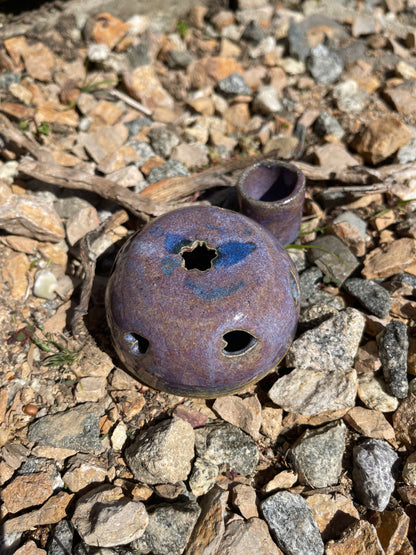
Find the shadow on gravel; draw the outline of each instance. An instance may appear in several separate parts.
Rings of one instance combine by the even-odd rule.
[[[0,0],[0,13],[17,15],[22,13],[26,11],[34,10],[39,8],[45,4],[54,4],[49,0],[18,0],[20,1],[12,0]]]

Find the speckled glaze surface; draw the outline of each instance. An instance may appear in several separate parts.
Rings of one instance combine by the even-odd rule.
[[[273,369],[286,353],[295,334],[299,312],[299,284],[295,267],[287,254],[270,233],[255,222],[238,213],[210,206],[195,206],[172,211],[154,220],[128,242],[121,251],[108,285],[106,299],[108,320],[117,353],[128,369],[141,381],[157,389],[180,395],[211,398],[235,392],[260,379]]]
[[[305,179],[303,174],[292,164],[274,160],[263,160],[252,165],[242,174],[237,184],[237,191],[241,212],[259,223],[271,232],[281,245],[285,246],[295,240],[298,235],[300,228],[305,192]]]

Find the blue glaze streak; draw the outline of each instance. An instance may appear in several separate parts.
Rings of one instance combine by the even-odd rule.
[[[170,276],[173,270],[181,264],[181,260],[175,259],[169,256],[165,256],[162,261],[162,265],[163,271],[166,276]]]
[[[204,300],[211,300],[220,298],[228,296],[232,294],[245,286],[246,282],[244,281],[224,287],[210,288],[203,286],[197,284],[189,279],[185,279],[185,285],[189,287],[197,296]]]
[[[183,247],[187,245],[191,244],[191,241],[179,235],[168,233],[165,240],[165,246],[169,253],[178,254]]]
[[[213,260],[213,265],[219,267],[225,267],[233,265],[239,262],[249,255],[256,247],[254,243],[248,242],[243,242],[231,241],[222,245],[217,248],[218,254],[217,258]]]

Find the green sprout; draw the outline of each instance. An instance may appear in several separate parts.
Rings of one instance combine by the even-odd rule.
[[[185,38],[188,31],[188,24],[183,20],[179,20],[176,27],[177,31],[183,40]]]

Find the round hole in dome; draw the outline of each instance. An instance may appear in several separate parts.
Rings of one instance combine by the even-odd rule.
[[[223,354],[229,356],[233,356],[240,355],[244,354],[254,347],[257,342],[257,340],[253,335],[248,332],[244,330],[233,330],[226,333],[223,336],[224,345],[223,350]]]

